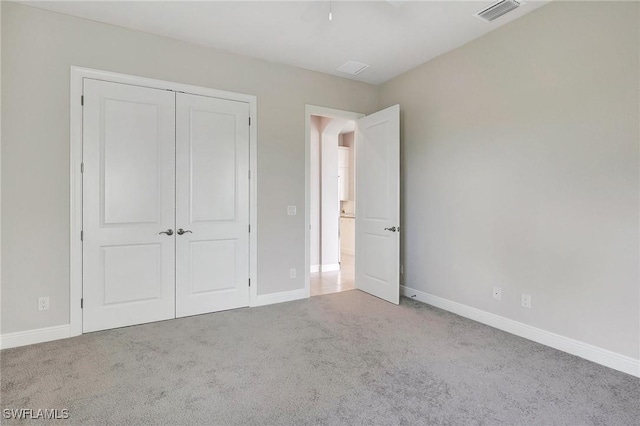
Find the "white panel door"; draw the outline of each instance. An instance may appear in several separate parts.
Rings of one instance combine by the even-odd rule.
[[[358,120],[358,129],[359,135],[356,145],[357,172],[356,183],[357,187],[356,220],[356,286],[360,289],[395,304],[399,304],[399,244],[400,240],[399,213],[399,173],[400,169],[399,156],[399,105],[396,105]]]
[[[88,332],[173,318],[175,314],[174,289],[175,242],[172,233],[174,227],[175,143],[175,96],[173,92],[95,80],[84,79],[83,137],[83,302],[83,331]]]
[[[176,101],[176,146],[177,158],[176,165],[177,181],[176,226],[178,233],[176,237],[176,316],[179,317],[249,306],[249,107],[247,103],[187,94],[178,93]]]

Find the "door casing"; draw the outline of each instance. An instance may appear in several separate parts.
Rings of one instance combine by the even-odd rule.
[[[82,278],[82,248],[81,233],[83,229],[82,218],[82,171],[83,147],[82,140],[83,110],[82,106],[83,84],[85,78],[114,82],[152,88],[245,102],[249,104],[251,123],[249,130],[250,167],[249,222],[251,229],[249,244],[249,274],[251,282],[250,291],[250,306],[255,306],[258,292],[257,263],[257,96],[243,94],[124,74],[110,72],[87,68],[72,66],[70,72],[70,266],[70,336],[82,335],[82,309],[81,304],[83,283]]]

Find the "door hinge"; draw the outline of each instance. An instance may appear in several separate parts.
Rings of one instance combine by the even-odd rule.
[[[251,170],[249,170],[248,173],[248,178],[251,179]]]
[[[83,298],[81,298],[81,309],[83,309]]]
[[[83,230],[81,230],[81,241],[83,241]]]
[[[248,281],[249,283],[249,288],[251,285],[251,280],[249,277]]]
[[[249,223],[248,227],[248,231],[250,234],[251,230],[251,226]]]
[[[84,104],[84,97],[82,94],[81,99],[81,106],[85,105]]]
[[[251,117],[249,117],[249,126],[251,126]]]
[[[84,164],[82,161],[81,166],[81,173],[84,173]]]

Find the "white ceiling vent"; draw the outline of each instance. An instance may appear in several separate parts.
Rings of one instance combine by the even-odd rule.
[[[486,22],[490,22],[507,13],[521,6],[525,2],[514,0],[501,0],[472,15]]]
[[[337,69],[338,71],[352,75],[356,75],[360,73],[369,67],[369,65],[362,63],[354,61],[348,61],[341,66]]]

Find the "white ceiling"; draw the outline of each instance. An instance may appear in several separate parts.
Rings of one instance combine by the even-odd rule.
[[[471,16],[494,1],[345,1],[332,0],[333,21],[328,21],[329,1],[99,1],[65,1],[25,2],[29,5],[97,21],[165,36],[201,45],[375,84],[382,83],[431,59],[466,43],[549,2],[531,1],[489,24]],[[335,70],[349,59],[369,64],[369,68],[354,77]]]

